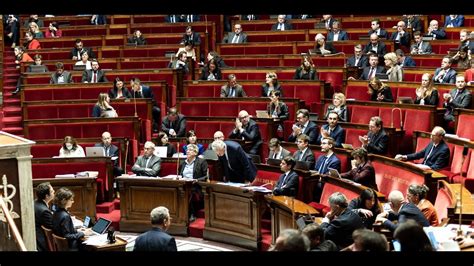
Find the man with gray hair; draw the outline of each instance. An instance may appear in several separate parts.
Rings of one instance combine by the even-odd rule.
[[[375,222],[381,223],[384,227],[388,229],[392,232],[394,232],[398,225],[410,219],[414,220],[422,226],[430,226],[428,221],[420,210],[417,206],[411,203],[405,201],[403,194],[397,190],[393,190],[388,197],[388,201],[390,205],[391,209],[390,211],[385,211],[377,215]],[[398,223],[394,223],[393,221],[398,221]]]
[[[159,156],[154,155],[155,145],[152,141],[147,141],[144,146],[144,155],[138,157],[136,163],[133,165],[132,170],[136,175],[141,176],[147,176],[154,177],[158,176],[161,166],[161,160]]]
[[[177,251],[176,240],[166,232],[170,225],[171,221],[169,210],[165,207],[161,206],[153,209],[150,214],[152,229],[138,236],[135,242],[134,251]]]
[[[321,228],[323,228],[325,232],[325,238],[333,241],[337,245],[339,249],[345,248],[353,243],[352,234],[354,230],[364,227],[363,222],[360,216],[351,210],[347,209],[348,205],[346,196],[340,192],[335,192],[328,199],[331,211],[326,214],[322,221]]]
[[[275,244],[269,248],[269,251],[310,251],[310,240],[306,235],[299,231],[295,229],[284,229],[279,235],[275,242]]]
[[[216,152],[223,171],[224,180],[226,181],[242,183],[248,182],[252,182],[255,178],[257,173],[257,169],[252,160],[244,151],[238,143],[234,141],[229,141],[215,140],[212,144],[212,150]]]
[[[432,129],[431,135],[431,142],[422,150],[418,152],[406,155],[397,154],[395,157],[396,160],[407,161],[415,160],[423,158],[423,162],[417,166],[428,169],[438,170],[446,167],[449,165],[450,155],[450,151],[448,146],[444,140],[445,130],[441,127],[437,126]]]
[[[221,98],[227,98],[242,97],[246,97],[246,94],[243,88],[240,84],[237,84],[237,82],[235,74],[229,74],[228,76],[228,80],[227,84],[222,86],[221,88],[220,95]]]

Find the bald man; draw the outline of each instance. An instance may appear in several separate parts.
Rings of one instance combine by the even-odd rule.
[[[246,141],[251,141],[252,145],[249,152],[251,154],[258,155],[261,146],[263,142],[261,136],[258,125],[255,121],[251,119],[247,111],[241,110],[235,122],[235,127],[232,131],[229,136],[230,139],[238,139]]]
[[[119,166],[119,151],[118,147],[113,144],[112,143],[112,138],[110,132],[105,131],[102,135],[102,139],[101,137],[102,142],[101,143],[97,143],[96,142],[95,147],[102,147],[104,150],[104,156],[113,158],[114,163],[114,167],[113,172],[114,172],[114,176],[119,176],[123,174],[124,173],[123,169]]]

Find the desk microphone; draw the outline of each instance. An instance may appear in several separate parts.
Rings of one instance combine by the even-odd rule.
[[[107,239],[110,245],[111,244],[112,244],[116,242],[115,235],[115,231],[114,227],[111,226],[108,230],[107,235]]]

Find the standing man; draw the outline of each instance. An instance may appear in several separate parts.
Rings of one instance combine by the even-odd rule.
[[[171,224],[171,219],[169,211],[166,207],[162,206],[155,208],[151,211],[150,216],[152,227],[152,229],[138,236],[135,242],[134,251],[157,251],[161,252],[170,251],[177,251],[176,240],[166,232]]]
[[[336,112],[332,111],[328,114],[327,120],[327,124],[322,126],[317,141],[316,145],[320,145],[321,143],[322,138],[327,138],[329,137],[333,139],[335,147],[342,147],[342,143],[344,142],[345,136],[345,130],[338,124],[339,116]]]
[[[258,125],[255,121],[251,119],[247,111],[243,110],[239,112],[239,114],[235,121],[235,127],[229,135],[229,139],[240,139],[246,141],[251,141],[252,145],[249,151],[250,154],[259,155],[260,148],[263,142],[261,136]]]
[[[112,138],[110,133],[106,131],[102,133],[102,139],[101,137],[102,142],[101,143],[97,143],[96,142],[95,147],[102,147],[104,150],[104,156],[108,157],[112,157],[112,159],[114,163],[114,169],[113,167],[114,176],[119,176],[123,174],[124,173],[123,169],[119,166],[119,151],[118,147],[113,144],[112,143]]]
[[[370,119],[369,124],[369,130],[367,135],[363,136],[359,136],[359,139],[362,144],[362,147],[366,149],[368,153],[371,153],[383,155],[387,153],[388,145],[388,136],[383,128],[383,122],[381,118],[377,116],[375,116]]]
[[[244,97],[246,97],[246,94],[241,85],[237,83],[235,74],[229,74],[227,83],[228,84],[221,86],[220,97],[223,98]]]
[[[241,24],[235,24],[234,27],[234,32],[231,32],[226,35],[223,40],[223,43],[230,43],[234,44],[243,43],[247,43],[247,34],[243,32],[242,33],[242,28]]]
[[[88,70],[84,70],[83,74],[82,75],[82,82],[85,83],[91,83],[108,82],[108,80],[105,75],[105,73],[101,68],[99,71],[99,63],[96,59],[92,59],[91,62],[92,69]]]
[[[36,199],[34,204],[35,212],[35,223],[36,235],[37,251],[50,251],[47,244],[46,237],[43,230],[40,226],[43,226],[49,229],[52,229],[52,212],[48,206],[51,201],[54,197],[54,190],[49,182],[45,182],[40,184],[36,187]]]
[[[251,158],[246,154],[242,148],[237,142],[233,141],[227,141],[215,140],[212,144],[212,148],[216,153],[218,157],[220,163],[223,170],[224,181],[242,183],[248,183],[253,182],[257,174],[257,170]]]
[[[144,155],[138,157],[136,163],[133,165],[132,170],[136,175],[141,176],[157,177],[159,174],[161,166],[161,160],[159,156],[154,155],[155,145],[152,141],[146,141],[144,147]]]
[[[289,136],[288,141],[291,142],[296,142],[298,136],[302,134],[308,135],[309,139],[309,143],[311,144],[315,144],[317,140],[318,136],[317,130],[317,126],[314,122],[310,121],[309,120],[309,111],[306,109],[300,109],[296,112],[296,116],[297,122],[293,125],[292,129],[293,131],[291,135]]]
[[[141,83],[140,79],[136,78],[132,78],[130,82],[132,90],[131,92],[132,96],[132,98],[146,98],[151,99],[152,103],[153,130],[154,132],[158,132],[158,127],[161,116],[161,109],[159,108],[154,95],[153,91],[149,86],[141,85]],[[184,132],[183,135],[184,137]]]
[[[169,136],[174,138],[179,137],[184,137],[186,132],[186,120],[184,116],[184,115],[178,113],[177,108],[173,107],[169,109],[167,116],[163,118],[162,123],[162,128],[161,130],[169,135]]]

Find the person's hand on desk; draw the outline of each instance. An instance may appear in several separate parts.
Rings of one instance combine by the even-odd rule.
[[[371,211],[367,209],[360,208],[359,210],[358,208],[358,212],[363,214],[366,218],[369,218],[373,216],[373,215],[372,211]]]
[[[83,232],[86,237],[93,235],[93,233],[92,228],[82,228],[77,231]]]
[[[388,216],[388,212],[385,211],[377,215],[375,222],[376,223],[382,223],[382,224],[386,221]]]

